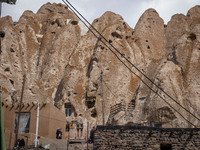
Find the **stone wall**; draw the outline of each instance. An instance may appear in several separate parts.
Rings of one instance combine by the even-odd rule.
[[[94,150],[99,150],[104,149],[108,150],[115,149],[122,150],[128,149],[149,150],[158,150],[162,149],[173,150],[196,150],[200,149],[200,129],[198,128],[160,128],[152,127],[130,126],[97,126],[97,130],[95,132],[94,146]]]

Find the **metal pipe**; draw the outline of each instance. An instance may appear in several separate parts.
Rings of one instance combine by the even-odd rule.
[[[70,133],[70,128],[71,122],[69,125],[68,137],[67,144],[67,150],[69,149],[69,145]]]
[[[88,131],[89,125],[88,119],[87,121],[87,150],[88,150],[88,133],[89,129]]]
[[[39,113],[40,103],[38,102],[37,112],[37,116],[36,127],[36,134],[35,143],[35,147],[38,147],[38,133],[39,119]]]
[[[102,114],[103,124],[102,122],[103,126],[105,122],[104,119],[104,99],[103,95],[104,97],[103,92],[103,71],[101,71],[101,80],[102,94]]]
[[[26,79],[26,74],[24,74],[23,79],[22,89],[20,102],[19,106],[18,119],[17,125],[16,127],[16,131],[15,142],[15,146],[17,144],[18,134],[20,119],[21,110],[22,106],[22,103],[24,91],[24,87]]]

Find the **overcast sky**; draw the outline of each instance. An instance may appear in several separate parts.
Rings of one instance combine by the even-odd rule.
[[[172,15],[179,13],[186,15],[188,10],[196,5],[200,5],[200,0],[69,0],[70,3],[91,23],[95,19],[101,16],[104,12],[109,11],[115,12],[116,13],[122,16],[127,23],[133,28],[134,28],[139,18],[143,13],[143,12],[149,8],[154,8],[159,14],[161,18],[163,18],[166,24],[170,19]],[[55,3],[53,2],[59,3],[63,3],[62,0],[17,0],[16,5],[11,5],[4,3],[3,2],[2,9],[2,17],[8,15],[12,16],[13,20],[14,21],[18,21],[19,18],[25,10],[32,10],[35,14],[39,8],[44,4],[48,2]]]

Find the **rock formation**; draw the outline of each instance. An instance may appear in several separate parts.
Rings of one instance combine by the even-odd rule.
[[[101,72],[103,70],[103,91],[105,122],[106,124],[121,125],[152,125],[161,124],[165,127],[193,127],[185,120],[173,109],[174,108],[193,124],[200,125],[200,122],[179,106],[180,105],[199,117],[200,97],[200,24],[200,6],[195,6],[188,11],[187,15],[179,14],[174,15],[166,26],[163,20],[154,9],[150,9],[146,10],[139,20],[134,30],[125,22],[122,17],[112,12],[105,12],[101,17],[94,20],[92,24],[107,40],[108,44],[99,34],[97,39],[90,31],[83,35],[82,33],[83,29],[78,18],[64,5],[47,3],[39,9],[36,14],[30,11],[25,11],[17,23],[13,23],[12,18],[8,16],[0,19],[0,30],[5,31],[5,37],[1,39],[2,51],[0,55],[0,84],[2,92],[3,101],[6,103],[18,103],[20,98],[23,76],[26,73],[25,89],[23,101],[28,103],[33,102],[43,102],[54,103],[64,114],[65,104],[71,104],[73,109],[72,116],[65,118],[69,121],[80,121],[85,124],[89,121],[90,127],[102,124],[102,95]],[[111,106],[117,106],[118,103],[119,108],[115,113],[111,113]],[[160,90],[163,90],[179,103],[179,105]],[[124,59],[125,57],[138,68],[140,72]],[[122,63],[123,61],[134,73],[127,69]],[[112,44],[121,54],[117,53],[109,43]],[[152,80],[150,81],[141,74],[143,73]],[[109,49],[110,47],[116,55],[114,55]],[[172,109],[164,100],[165,100],[173,107]],[[151,90],[143,83],[145,83],[153,90]],[[16,89],[16,92],[12,92],[11,89]],[[151,81],[157,85],[156,87]]]

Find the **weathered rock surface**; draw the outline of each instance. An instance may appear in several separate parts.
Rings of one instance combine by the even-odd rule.
[[[103,88],[105,123],[120,124],[132,124],[153,125],[161,123],[165,127],[191,127],[191,125],[178,114],[173,107],[187,119],[196,125],[200,125],[200,122],[189,114],[141,74],[142,72],[158,86],[184,107],[200,118],[200,100],[200,33],[200,6],[196,6],[190,9],[187,15],[179,14],[174,15],[166,26],[162,19],[154,9],[149,9],[142,15],[134,29],[128,26],[121,16],[111,12],[104,13],[101,17],[94,20],[93,25],[121,54],[117,53],[103,38],[98,35],[98,40],[90,31],[82,36],[82,28],[79,24],[78,18],[65,6],[61,4],[53,4],[47,3],[35,14],[30,11],[25,11],[15,26],[13,23],[12,18],[8,16],[0,19],[0,30],[5,31],[6,36],[1,39],[2,49],[0,56],[0,84],[2,92],[3,101],[6,103],[18,103],[20,97],[22,85],[23,75],[26,74],[25,88],[23,102],[46,102],[53,103],[64,112],[64,105],[70,103],[73,107],[73,112],[71,116],[67,117],[67,121],[80,121],[86,124],[89,119],[90,127],[102,124],[102,100],[101,71],[103,71]],[[110,113],[110,107],[120,103],[122,106],[114,114]],[[124,56],[137,67],[141,70],[141,73],[123,58]],[[119,60],[120,58],[135,74],[129,71]],[[114,51],[118,58],[109,50],[109,46]],[[152,91],[142,82],[145,82],[154,91]],[[163,99],[167,101],[173,108],[172,109]],[[16,92],[12,92],[11,89],[16,89]],[[106,47],[101,41],[107,44]],[[138,75],[143,81],[139,80]]]

